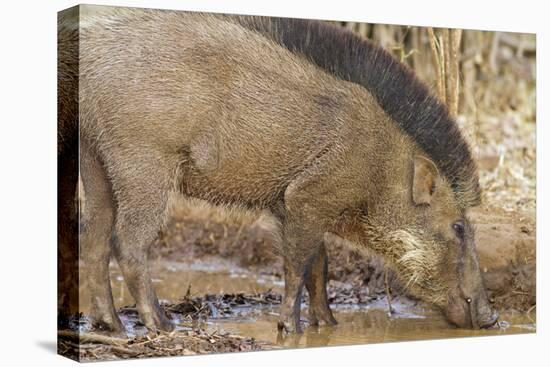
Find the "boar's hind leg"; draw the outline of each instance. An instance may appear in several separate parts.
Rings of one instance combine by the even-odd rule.
[[[110,241],[113,229],[113,206],[111,188],[102,164],[98,160],[95,154],[87,148],[87,144],[81,142],[81,162],[80,169],[84,192],[84,200],[80,241],[81,245],[81,255],[85,265],[84,269],[91,298],[91,315],[92,325],[98,329],[121,333],[124,329],[118,317],[114,306],[109,274],[109,264],[111,257],[111,250]]]
[[[326,249],[323,243],[318,253],[315,256],[306,274],[305,284],[309,295],[310,304],[309,305],[309,320],[311,325],[318,325],[320,320],[321,321],[328,325],[335,325],[337,322],[332,313],[328,304],[327,289],[328,262]]]
[[[174,327],[159,304],[152,282],[148,265],[148,250],[153,241],[157,236],[166,215],[167,200],[169,188],[169,174],[163,170],[162,165],[146,161],[146,157],[156,156],[142,150],[137,154],[119,159],[113,173],[113,186],[117,203],[117,211],[114,244],[114,252],[130,292],[136,302],[136,306],[142,321],[149,330],[154,332],[158,330],[171,331]]]

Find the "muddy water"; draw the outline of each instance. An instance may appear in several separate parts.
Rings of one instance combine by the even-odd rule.
[[[273,311],[238,320],[224,320],[218,321],[210,328],[225,330],[238,334],[250,336],[260,340],[268,341],[284,347],[314,347],[340,345],[361,344],[398,341],[417,340],[474,336],[500,335],[535,332],[535,326],[534,322],[523,315],[503,315],[503,320],[507,320],[503,327],[490,330],[465,330],[452,328],[438,315],[434,313],[413,314],[412,312],[397,314],[389,317],[385,309],[379,306],[343,310],[336,308],[335,316],[339,324],[333,327],[305,327],[303,335],[294,335],[283,337],[276,332],[277,311]]]
[[[274,277],[268,276],[259,276],[249,271],[235,266],[231,263],[217,260],[215,261],[197,261],[191,264],[167,261],[156,261],[150,265],[156,292],[161,302],[175,302],[183,298],[190,286],[191,295],[196,296],[208,294],[219,294],[245,292],[250,293],[264,292],[270,289],[281,292],[285,284]],[[111,284],[116,308],[136,304],[129,292],[119,268],[115,264],[111,264]],[[80,289],[80,310],[85,314],[90,310],[89,294],[84,277],[82,277]]]
[[[501,327],[488,330],[466,330],[453,328],[436,312],[429,309],[424,309],[405,300],[393,304],[394,310],[392,315],[388,317],[386,300],[382,299],[365,305],[358,306],[342,305],[331,305],[339,324],[333,327],[309,327],[304,323],[304,334],[283,337],[277,332],[276,325],[279,310],[278,306],[263,306],[236,309],[233,316],[211,318],[200,324],[209,331],[219,330],[241,335],[276,344],[282,347],[306,347],[374,343],[383,342],[476,336],[498,335],[536,332],[536,321],[524,314],[510,313],[501,315]],[[192,295],[228,293],[252,293],[263,292],[269,289],[282,293],[284,284],[277,278],[257,275],[228,263],[218,262],[196,262],[192,264],[158,261],[152,264],[155,285],[159,299],[174,302],[184,297],[190,285]],[[114,299],[117,307],[134,304],[117,267],[112,266],[111,275]],[[85,313],[89,308],[85,282],[81,288],[81,309]],[[134,326],[135,321],[122,317],[129,334],[140,333],[140,329]],[[189,321],[173,320],[182,328],[190,327]],[[302,312],[303,319],[307,317],[307,309],[304,305]]]

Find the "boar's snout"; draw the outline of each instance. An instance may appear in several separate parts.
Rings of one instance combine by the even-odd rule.
[[[484,291],[476,297],[451,296],[449,299],[448,305],[445,311],[447,319],[453,324],[461,328],[471,328],[473,329],[488,328],[494,325],[498,321],[499,314],[491,308]]]
[[[475,234],[473,227],[468,220],[462,220],[460,224],[457,236],[460,241],[459,246],[455,247],[457,250],[451,257],[456,259],[456,265],[455,272],[450,272],[451,276],[449,284],[450,288],[447,294],[447,306],[444,310],[449,321],[459,327],[477,329],[490,327],[496,323],[498,319],[498,313],[493,310],[489,302],[483,281],[476,249]],[[458,223],[453,223],[453,229]]]

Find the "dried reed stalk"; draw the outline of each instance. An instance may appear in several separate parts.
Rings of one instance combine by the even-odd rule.
[[[429,27],[428,32],[430,40],[430,46],[432,53],[433,61],[436,74],[437,92],[440,98],[444,100],[446,96],[445,90],[444,75],[444,63],[440,53],[441,46],[433,28]]]
[[[460,45],[462,34],[462,30],[457,29],[449,30],[448,37],[448,48],[447,52],[448,60],[448,65],[446,78],[447,84],[446,88],[447,94],[447,103],[451,115],[456,117],[458,113],[459,99],[459,83],[460,79],[459,74],[459,59]]]
[[[462,34],[462,30],[448,29],[443,29],[436,31],[432,28],[428,28],[428,32],[430,41],[430,46],[432,54],[436,76],[437,94],[447,105],[452,116],[458,115],[459,95],[459,83],[460,79],[459,74],[460,46]]]

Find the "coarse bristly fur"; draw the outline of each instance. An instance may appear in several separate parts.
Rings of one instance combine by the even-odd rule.
[[[373,94],[382,107],[405,132],[412,137],[437,165],[450,182],[460,200],[467,206],[477,205],[480,201],[480,190],[476,164],[472,158],[470,150],[457,125],[450,115],[446,106],[430,93],[429,89],[415,76],[414,72],[395,59],[390,53],[348,30],[319,21],[303,19],[239,16],[228,16],[233,20],[246,27],[254,30],[273,40],[294,53],[302,54],[309,60],[337,77],[363,86]]]

